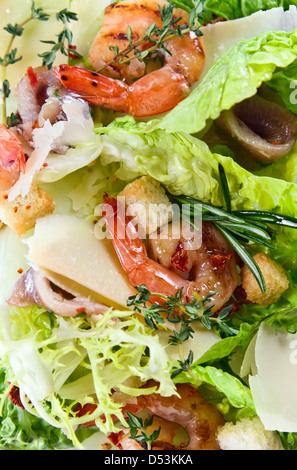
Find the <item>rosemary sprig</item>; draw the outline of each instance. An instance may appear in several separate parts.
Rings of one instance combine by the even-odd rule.
[[[49,14],[45,13],[42,8],[36,8],[34,0],[32,2],[30,16],[20,23],[13,25],[9,23],[3,28],[7,33],[11,35],[9,42],[2,58],[0,57],[2,87],[1,89],[2,99],[2,123],[8,127],[15,125],[18,121],[18,117],[13,113],[9,116],[7,116],[7,107],[6,100],[11,93],[9,81],[6,77],[6,68],[10,65],[14,64],[22,59],[18,54],[17,48],[13,47],[15,39],[22,36],[25,26],[33,20],[46,21],[49,19]]]
[[[249,246],[253,244],[258,244],[268,248],[273,248],[273,235],[277,232],[269,226],[272,224],[279,226],[297,229],[297,219],[286,215],[263,211],[251,210],[247,210],[231,211],[231,200],[226,176],[223,167],[219,164],[219,171],[221,182],[221,186],[225,201],[226,210],[202,202],[190,197],[169,195],[171,200],[182,206],[182,214],[185,220],[194,226],[193,218],[195,213],[195,205],[199,204],[202,210],[202,220],[212,222],[224,236],[242,260],[248,267],[251,271],[256,279],[261,290],[265,293],[266,287],[262,272],[245,245]]]
[[[72,21],[78,21],[77,14],[66,8],[56,13],[56,17],[57,21],[62,23],[64,26],[61,32],[57,36],[57,41],[51,40],[44,40],[40,42],[52,45],[51,50],[37,55],[42,58],[42,65],[46,65],[50,69],[51,69],[55,61],[57,53],[59,52],[66,56],[70,53],[78,58],[82,56],[77,51],[69,46],[72,44],[73,34],[68,24]]]
[[[158,438],[161,430],[161,426],[150,434],[149,435],[148,428],[152,425],[154,416],[150,415],[149,417],[144,419],[135,415],[130,412],[127,412],[128,419],[126,420],[128,425],[130,428],[130,438],[131,438],[141,443],[146,443],[147,447],[147,450],[151,450],[151,446],[154,441]]]
[[[143,36],[133,42],[133,32],[130,26],[128,25],[126,34],[129,44],[121,51],[118,46],[109,46],[109,49],[114,52],[114,57],[100,68],[96,72],[101,72],[109,66],[116,63],[121,64],[129,64],[131,60],[136,59],[143,62],[152,53],[158,49],[171,54],[166,45],[166,43],[177,36],[182,37],[186,34],[192,31],[198,36],[202,35],[199,22],[199,14],[202,8],[200,1],[197,6],[192,7],[189,16],[189,25],[179,25],[178,23],[182,17],[174,18],[174,6],[172,2],[162,7],[158,6],[162,23],[162,27],[159,27],[154,23],[147,28]],[[147,43],[151,45],[144,50],[140,50],[140,47]]]

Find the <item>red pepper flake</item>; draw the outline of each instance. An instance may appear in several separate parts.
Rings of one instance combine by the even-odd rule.
[[[18,207],[16,206],[13,208],[15,214],[18,210]]]
[[[31,205],[28,205],[24,207],[26,208],[24,209],[29,210],[31,207]]]
[[[44,162],[42,166],[45,167],[49,166],[48,165],[48,163]]]
[[[228,261],[232,258],[232,254],[228,254],[230,255],[212,255],[210,259],[210,261],[214,269],[218,269],[223,268]]]
[[[40,128],[38,116],[34,122],[34,123],[32,127],[33,130],[39,128]]]
[[[23,270],[24,269],[20,268],[16,271],[20,274],[24,273],[23,272]]]
[[[185,272],[189,270],[187,266],[188,260],[188,254],[187,250],[184,249],[184,244],[180,241],[179,240],[175,253],[172,255],[171,260],[171,265],[176,269],[180,271]]]
[[[8,194],[6,194],[4,195],[3,196],[4,199],[8,199]]]
[[[79,313],[77,314],[85,312],[85,308],[83,307],[79,308],[77,308],[76,311],[76,313]]]
[[[31,86],[37,86],[38,84],[38,80],[37,75],[34,71],[32,67],[31,66],[27,68],[27,74],[29,78]]]

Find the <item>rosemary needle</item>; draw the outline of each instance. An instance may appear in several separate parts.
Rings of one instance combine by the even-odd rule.
[[[293,229],[297,229],[297,219],[286,215],[266,211],[248,210],[242,210],[232,211],[231,206],[231,199],[226,175],[223,166],[219,163],[219,174],[226,210],[207,204],[188,196],[175,196],[168,194],[169,198],[182,207],[182,215],[194,228],[194,221],[195,207],[198,203],[201,208],[201,214],[202,220],[212,222],[228,241],[241,259],[251,271],[256,279],[262,292],[266,290],[264,279],[260,269],[248,250],[244,245],[258,244],[268,248],[273,248],[272,235],[278,232],[270,227],[270,224],[278,226],[287,227]]]

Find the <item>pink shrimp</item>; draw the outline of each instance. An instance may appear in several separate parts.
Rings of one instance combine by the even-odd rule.
[[[219,427],[225,424],[221,415],[214,406],[206,402],[202,394],[192,386],[188,384],[177,384],[177,395],[166,397],[162,397],[156,393],[149,395],[142,395],[138,397],[137,404],[131,411],[134,414],[145,410],[154,415],[152,426],[147,431],[151,434],[154,429],[161,428],[158,438],[152,443],[152,450],[172,450],[176,449],[195,450],[219,450],[220,448],[216,439],[216,435]],[[129,437],[129,431],[123,430],[116,434],[109,435],[109,439],[121,450],[144,450],[144,446]],[[180,435],[182,442],[178,444],[174,443],[174,438]],[[185,440],[181,432],[182,427],[187,435]],[[125,411],[130,411],[129,404]]]
[[[137,230],[123,209],[119,210],[121,204],[115,199],[105,195],[103,209],[103,216],[112,239],[113,245],[121,265],[128,276],[129,280],[133,286],[145,284],[150,291],[168,296],[174,296],[178,290],[183,289],[183,300],[188,302],[196,293],[202,297],[214,292],[211,301],[213,311],[220,309],[229,299],[238,285],[238,276],[234,251],[216,228],[211,223],[203,223],[202,228],[203,235],[201,247],[193,251],[189,257],[191,266],[189,270],[184,261],[188,254],[184,249],[180,252],[175,251],[171,257],[174,262],[175,270],[171,270],[166,263],[159,262],[149,257],[145,245],[138,235]],[[194,275],[194,280],[184,279],[184,269],[187,269],[189,274]],[[156,296],[153,300],[158,303],[162,303],[162,299]],[[169,251],[171,245],[169,240]]]
[[[3,124],[0,124],[0,190],[6,190],[10,188],[15,182],[19,178],[19,173],[25,171],[26,161],[23,150],[21,141],[17,137],[14,133]]]
[[[145,71],[138,59],[131,57],[129,67],[120,64],[107,68],[107,72],[125,79],[125,82],[111,77],[77,67],[62,65],[54,69],[55,74],[63,85],[69,90],[77,94],[90,103],[116,111],[130,114],[136,117],[152,116],[169,111],[189,95],[191,86],[197,81],[204,67],[205,57],[202,39],[188,33],[181,37],[177,36],[169,41],[166,45],[169,52],[165,53],[165,66],[144,75]],[[156,25],[160,23],[160,13],[157,2],[153,0],[142,0],[138,1],[123,1],[110,6],[106,11],[106,17],[111,16],[108,20],[106,19],[91,49],[91,56],[95,66],[106,62],[108,57],[102,53],[108,37],[110,47],[113,39],[116,46],[121,50],[125,48],[127,41],[127,36],[121,32],[123,27],[127,33],[127,25],[132,22],[133,32],[139,39],[144,33],[146,28],[155,20]],[[134,83],[127,85],[126,81],[138,78]],[[186,24],[186,18],[182,18],[181,24]],[[144,49],[149,47],[150,43],[142,45]],[[111,33],[112,27],[116,29]],[[100,59],[100,54],[105,56]]]

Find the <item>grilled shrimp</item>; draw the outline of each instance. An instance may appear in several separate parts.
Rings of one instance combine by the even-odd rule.
[[[148,256],[148,252],[143,242],[138,235],[137,230],[123,209],[119,210],[120,204],[117,200],[106,196],[103,205],[103,215],[108,230],[111,236],[113,245],[122,267],[127,274],[129,280],[133,286],[145,284],[150,291],[168,296],[175,296],[178,290],[183,289],[183,299],[186,303],[197,293],[201,298],[213,292],[212,301],[212,310],[217,312],[229,299],[238,285],[238,276],[234,251],[212,223],[202,223],[202,242],[200,247],[195,250],[188,251],[185,247],[183,238],[173,243],[170,237],[166,240],[148,240],[149,244],[159,243],[159,249],[154,245],[157,254],[154,260]],[[154,301],[162,304],[162,299],[155,296]]]
[[[175,37],[166,44],[168,51],[164,55],[165,62],[164,66],[145,75],[144,63],[132,58],[129,66],[119,65],[108,67],[107,71],[114,77],[104,75],[77,67],[62,65],[54,69],[55,74],[64,86],[90,103],[116,111],[130,114],[136,117],[142,117],[156,115],[169,111],[189,95],[191,86],[197,81],[204,67],[205,59],[202,39],[188,33],[181,37]],[[90,51],[91,62],[96,66],[107,62],[111,52],[108,48],[108,55],[104,52],[107,39],[110,45],[118,46],[122,50],[127,44],[127,26],[132,23],[135,39],[141,37],[148,26],[154,23],[162,25],[157,1],[151,0],[129,1],[117,2],[106,9],[104,23]],[[183,11],[182,18],[179,24],[187,24],[187,15]],[[126,81],[118,80],[113,76],[119,76]],[[143,49],[148,48],[150,43],[143,45]],[[133,83],[127,84],[132,79],[137,79]]]
[[[131,412],[135,414],[145,410],[154,415],[152,427],[147,430],[150,434],[155,429],[161,428],[158,438],[152,443],[152,450],[172,450],[176,449],[195,450],[219,450],[219,446],[216,439],[217,429],[225,423],[220,413],[211,404],[207,403],[201,393],[192,386],[188,384],[177,384],[177,395],[166,397],[159,396],[158,394],[144,395],[138,397],[137,404]],[[144,450],[143,444],[129,438],[129,432],[123,430],[116,434],[109,435],[109,439],[121,450]],[[181,426],[187,432],[187,438],[181,443],[175,445],[174,438],[179,431]],[[129,404],[126,410],[129,411]]]
[[[132,40],[135,41],[143,37],[148,27],[155,23],[157,27],[162,27],[162,22],[159,7],[162,8],[168,4],[167,0],[126,0],[113,3],[105,9],[102,25],[90,48],[88,59],[90,64],[95,70],[99,70],[107,64],[111,62],[114,56],[113,52],[109,47],[118,47],[120,51],[124,50],[129,44],[127,36],[127,29],[130,25],[132,32]],[[133,53],[128,56],[132,59],[129,63],[113,63],[105,68],[106,73],[109,77],[126,79],[124,80],[129,83],[143,76],[146,71],[146,66],[144,62],[132,57]],[[180,24],[187,24],[188,20],[188,15],[184,10],[175,8],[173,12],[173,21],[181,17]],[[138,46],[138,49],[142,52],[152,45],[148,42]]]
[[[6,191],[15,183],[19,176],[20,172],[24,172],[25,170],[26,161],[21,142],[15,134],[3,124],[0,124],[0,190]]]

